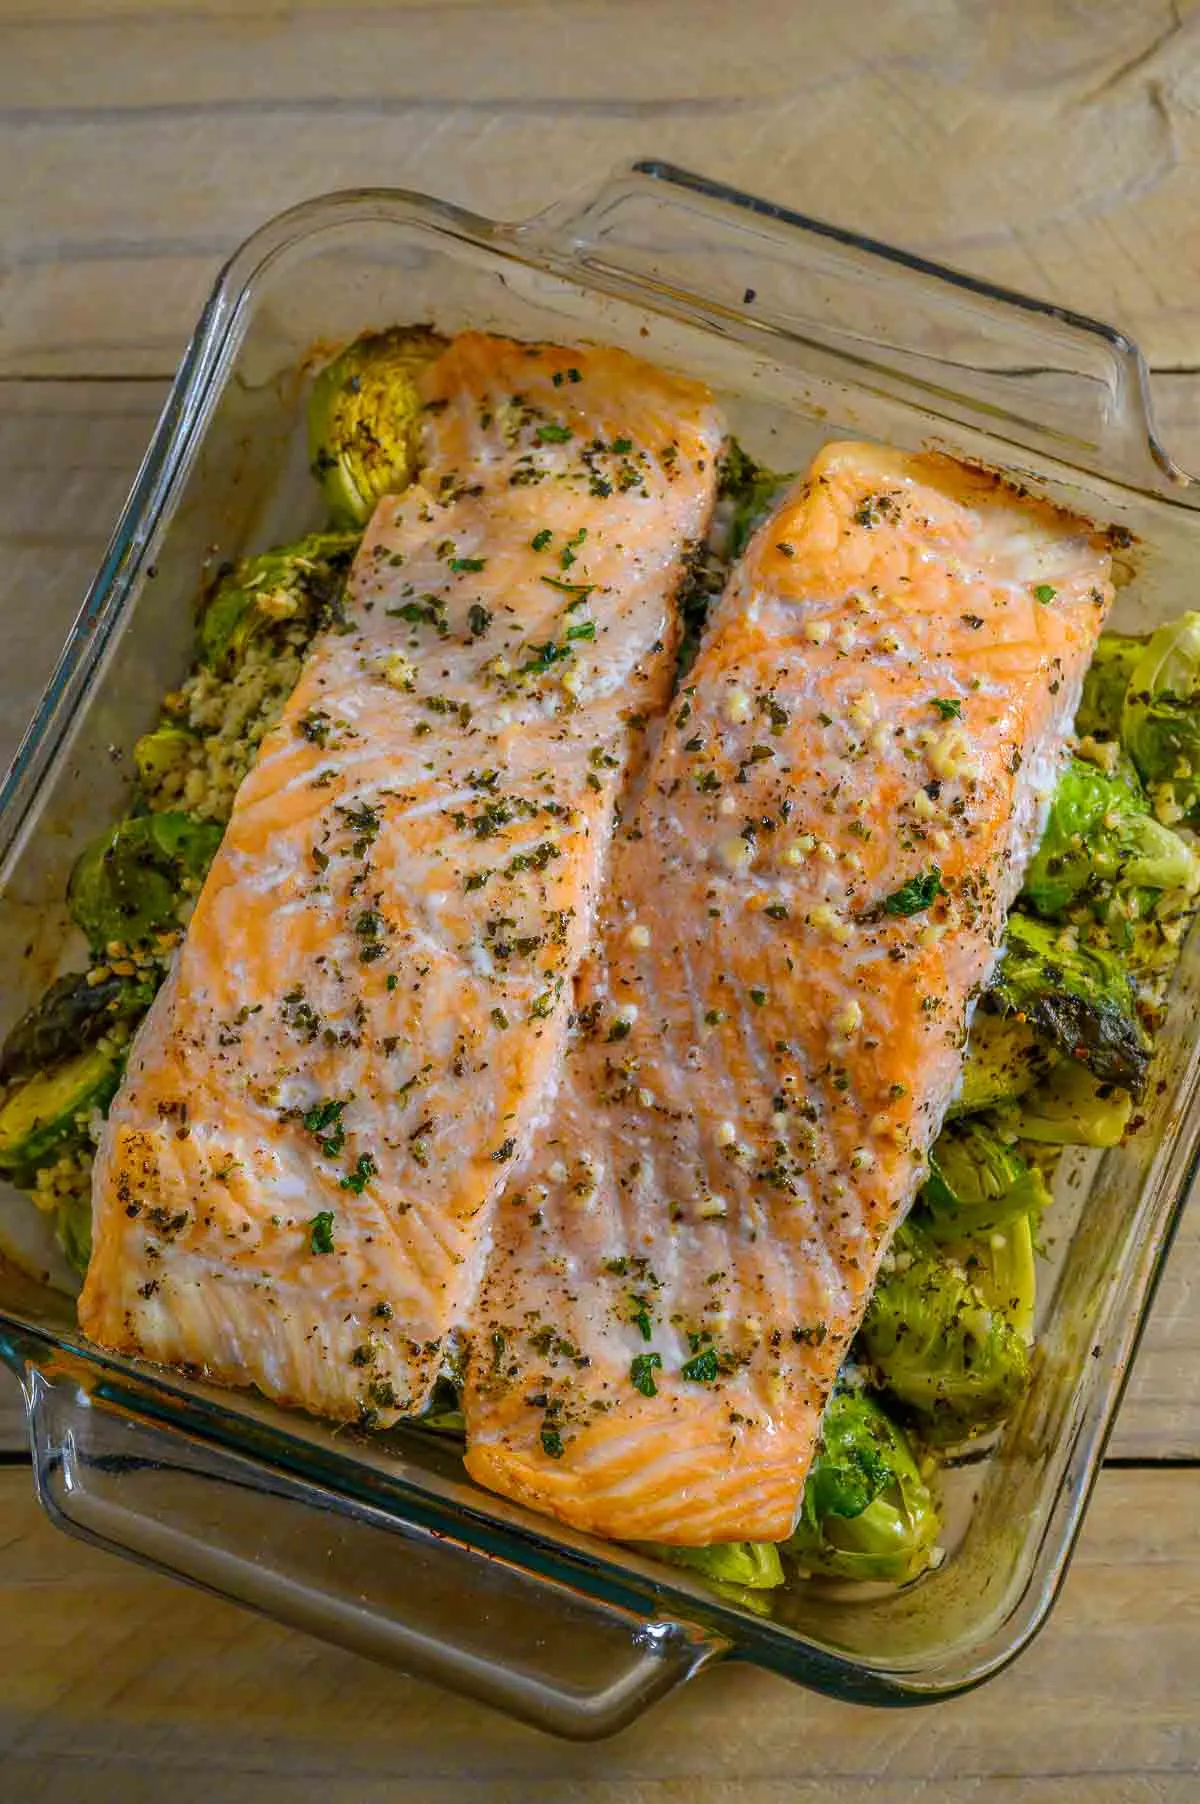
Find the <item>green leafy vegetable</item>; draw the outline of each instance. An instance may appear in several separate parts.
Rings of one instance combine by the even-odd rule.
[[[1015,1018],[977,1011],[972,1021],[959,1094],[948,1112],[953,1117],[971,1114],[1015,1101],[1033,1086],[1048,1067],[1052,1055],[1030,1025]]]
[[[973,1118],[945,1127],[929,1156],[929,1174],[920,1194],[921,1225],[931,1238],[941,1243],[957,1243],[996,1232],[1019,1218],[1041,1215],[1052,1199],[1041,1172],[1001,1139],[993,1126]]]
[[[631,1362],[630,1373],[631,1381],[636,1389],[647,1398],[657,1395],[657,1386],[653,1375],[655,1369],[661,1368],[662,1363],[661,1356],[655,1352],[636,1355]]]
[[[1021,1137],[1032,1142],[1051,1145],[1078,1145],[1099,1148],[1119,1146],[1131,1118],[1133,1103],[1128,1092],[1109,1083],[1099,1082],[1086,1068],[1071,1061],[1064,1061],[1022,1099],[1018,1121]]]
[[[87,1119],[93,1110],[103,1110],[117,1091],[125,1055],[99,1044],[29,1078],[10,1093],[0,1107],[0,1171],[29,1175],[59,1155],[70,1145],[84,1145],[87,1140]]]
[[[1100,638],[1091,664],[1085,676],[1080,704],[1076,717],[1076,730],[1080,735],[1114,739],[1119,736],[1125,696],[1133,669],[1145,650],[1146,643],[1144,639],[1106,632]]]
[[[353,342],[316,377],[309,405],[309,448],[313,471],[320,483],[332,518],[340,525],[363,527],[382,494],[401,490],[411,482],[417,470],[422,403],[416,379],[444,347],[445,341],[429,330],[398,328],[364,335]]]
[[[909,917],[926,910],[943,890],[940,867],[933,865],[930,870],[911,879],[883,899],[882,908],[885,915],[897,917]]]
[[[830,1399],[823,1416],[820,1446],[809,1473],[796,1530],[784,1549],[806,1570],[839,1577],[905,1583],[929,1566],[940,1525],[936,1504],[906,1435],[875,1401],[860,1392],[839,1388]]]
[[[58,1240],[69,1263],[79,1274],[85,1274],[90,1263],[92,1240],[92,1217],[90,1189],[60,1201],[55,1212],[55,1226]]]
[[[680,1547],[651,1543],[639,1544],[648,1552],[671,1563],[698,1571],[714,1581],[755,1589],[769,1589],[782,1584],[784,1576],[777,1548],[771,1543],[743,1541],[715,1544],[705,1547]]]
[[[179,812],[165,811],[133,817],[104,832],[84,851],[71,874],[67,899],[73,917],[94,948],[102,949],[110,942],[137,943],[162,930],[178,924],[178,908],[187,891],[197,889],[220,843],[222,827]]]
[[[118,1025],[139,1019],[152,1001],[157,981],[149,977],[122,977],[110,972],[94,983],[87,973],[70,973],[55,981],[36,1004],[11,1029],[0,1050],[0,1084],[28,1078],[86,1049]]]
[[[1183,839],[1152,817],[1140,789],[1133,783],[1111,779],[1090,764],[1076,758],[1068,764],[1055,791],[1042,840],[1026,874],[1023,900],[1041,916],[1059,916],[1072,901],[1100,896],[1116,885],[1158,890],[1195,890],[1200,883],[1200,863]]]
[[[334,1233],[335,1217],[333,1211],[320,1211],[309,1222],[310,1236],[310,1246],[312,1253],[321,1255],[334,1253]]]
[[[1159,818],[1169,822],[1194,817],[1200,809],[1200,613],[1189,613],[1161,627],[1152,635],[1130,673],[1121,716],[1121,740],[1151,794]]]
[[[1028,1351],[1023,1335],[1000,1309],[993,1307],[959,1262],[950,1258],[911,1220],[895,1236],[892,1265],[878,1284],[855,1345],[870,1363],[876,1382],[918,1419],[927,1438],[955,1443],[994,1426],[1008,1414],[1022,1395],[1028,1376]]]
[[[706,1348],[688,1361],[680,1368],[682,1377],[690,1381],[706,1383],[713,1382],[719,1375],[719,1360],[716,1350],[711,1346]]]
[[[1037,1277],[1033,1214],[1015,1216],[986,1232],[974,1230],[972,1239],[952,1245],[947,1249],[962,1266],[968,1277],[992,1308],[1001,1311],[1027,1343],[1032,1343],[1037,1291]]]
[[[722,466],[720,494],[731,515],[729,553],[731,559],[739,558],[754,532],[772,510],[782,491],[794,480],[793,476],[775,472],[755,462],[735,440],[731,440]]]
[[[311,634],[336,618],[347,574],[359,540],[358,533],[319,533],[240,561],[213,591],[200,621],[199,656],[206,666],[227,676],[237,667],[253,639],[281,624],[302,623]],[[178,729],[162,729],[140,742],[139,767],[152,756],[160,758],[169,750],[161,735]],[[177,745],[176,756],[184,749]]]
[[[177,725],[163,723],[137,740],[134,747],[134,756],[141,791],[151,802],[164,783],[176,773],[186,769],[192,754],[201,742],[197,735]]]
[[[1118,1084],[1137,1095],[1144,1085],[1150,1054],[1149,1040],[1137,1017],[1132,986],[1126,969],[1116,956],[1017,910],[1009,915],[1003,957],[990,993],[1006,1011],[1028,1021],[1064,1051],[1085,1064],[1098,1079]]]

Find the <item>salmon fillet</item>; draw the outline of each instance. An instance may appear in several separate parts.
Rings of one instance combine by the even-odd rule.
[[[94,1182],[94,1250],[79,1310],[84,1331],[107,1346],[189,1366],[323,1415],[383,1422],[422,1409],[477,1289],[491,1201],[524,1151],[558,1072],[576,965],[588,940],[619,787],[670,687],[677,584],[712,506],[722,431],[708,391],[614,350],[536,346],[467,333],[423,375],[424,453],[420,485],[379,504],[350,574],[344,626],[317,639],[292,698],[242,787],[174,968],[139,1033],[99,1149]]]
[[[1059,765],[1063,741],[1111,594],[1107,549],[1086,524],[952,461],[844,443],[828,447],[755,538],[730,580],[645,780],[637,815],[616,845],[599,949],[580,974],[581,1008],[551,1120],[502,1199],[467,1379],[467,1468],[477,1481],[580,1528],[619,1538],[693,1545],[791,1534],[825,1404],[959,1077],[970,1006],[986,979]]]

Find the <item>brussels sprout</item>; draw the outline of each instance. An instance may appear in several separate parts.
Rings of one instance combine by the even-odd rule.
[[[93,841],[77,861],[68,885],[68,903],[74,920],[96,949],[113,941],[133,943],[176,924],[185,886],[198,887],[223,837],[221,827],[178,812],[166,811],[131,817]]]
[[[1081,736],[1117,737],[1120,730],[1123,703],[1133,669],[1147,646],[1145,639],[1110,632],[1102,635],[1084,681],[1081,699],[1075,722],[1076,732]]]
[[[784,1583],[785,1576],[777,1547],[772,1543],[746,1541],[699,1547],[682,1547],[650,1542],[631,1543],[635,1550],[666,1563],[690,1570],[702,1577],[713,1592],[728,1601],[759,1615],[771,1614],[770,1592]]]
[[[316,377],[309,404],[309,447],[313,470],[320,483],[334,523],[341,526],[364,526],[381,495],[401,490],[412,481],[417,470],[422,405],[415,378],[444,349],[445,341],[425,328],[398,328],[357,338]]]
[[[1123,963],[1112,953],[1068,937],[1060,929],[1014,910],[1008,920],[1003,957],[990,992],[1003,1009],[1030,1023],[1066,1053],[1086,1064],[1098,1079],[1119,1084],[1137,1095],[1144,1085],[1150,1057],[1150,1041],[1136,1014],[1133,986]]]
[[[929,1566],[940,1525],[936,1504],[906,1435],[873,1400],[861,1393],[839,1388],[829,1400],[822,1421],[821,1444],[807,1477],[799,1520],[784,1550],[806,1570],[845,1578],[905,1583]]]
[[[240,660],[252,639],[275,624],[299,622],[312,632],[336,617],[346,579],[359,539],[358,533],[321,533],[240,561],[214,590],[202,616],[199,633],[199,651],[202,662],[215,670],[228,672]]]
[[[1149,790],[1159,818],[1169,822],[1192,817],[1200,810],[1200,613],[1188,613],[1159,628],[1147,642],[1130,675],[1121,716],[1121,740]]]
[[[1183,839],[1152,817],[1138,786],[1112,779],[1078,758],[1068,764],[1055,792],[1041,843],[1026,873],[1023,900],[1040,915],[1051,917],[1061,914],[1073,900],[1101,892],[1117,884],[1154,891],[1181,889],[1193,892],[1200,883],[1200,863]]]
[[[877,1286],[855,1345],[881,1387],[920,1421],[925,1436],[943,1443],[962,1440],[998,1424],[1017,1403],[1027,1383],[1029,1364],[1025,1339],[1003,1312],[991,1305],[960,1264],[947,1256],[911,1221],[896,1233],[892,1265]]]
[[[959,1092],[947,1113],[951,1119],[998,1107],[1015,1100],[1032,1087],[1045,1072],[1054,1056],[1028,1024],[1014,1018],[977,1010],[971,1024]]]
[[[772,1543],[744,1541],[699,1547],[668,1546],[656,1543],[640,1543],[641,1550],[673,1564],[697,1571],[712,1582],[754,1590],[771,1589],[783,1583],[784,1575],[777,1547]]]
[[[151,802],[171,778],[186,771],[193,751],[200,743],[199,737],[186,729],[169,723],[162,723],[152,731],[140,737],[134,745],[134,756],[141,792]]]
[[[105,1046],[96,1046],[20,1084],[0,1106],[0,1170],[27,1176],[71,1141],[86,1139],[86,1119],[93,1109],[104,1109],[117,1090],[123,1065],[123,1055]]]
[[[961,1264],[968,1277],[992,1308],[1002,1312],[1027,1344],[1032,1343],[1037,1289],[1034,1217],[1028,1214],[1015,1217],[986,1233],[977,1230],[972,1240],[951,1246],[947,1249]]]
[[[1130,1120],[1133,1104],[1129,1093],[1108,1083],[1101,1083],[1083,1066],[1065,1060],[1041,1083],[1021,1099],[1018,1124],[1021,1137],[1034,1143],[1110,1148],[1120,1144]]]
[[[1038,1217],[1052,1199],[1041,1172],[1000,1139],[993,1127],[972,1119],[945,1127],[930,1153],[928,1178],[920,1193],[921,1225],[931,1238],[941,1243],[955,1243],[992,1233],[1031,1213]]]
[[[152,1000],[157,983],[146,978],[128,978],[109,974],[96,983],[88,982],[88,974],[75,972],[59,978],[9,1032],[0,1051],[0,1082],[7,1083],[28,1077],[88,1047],[118,1024],[140,1018]]]
[[[61,1202],[56,1210],[55,1225],[58,1240],[69,1263],[81,1274],[86,1274],[91,1255],[92,1235],[92,1217],[90,1192]]]

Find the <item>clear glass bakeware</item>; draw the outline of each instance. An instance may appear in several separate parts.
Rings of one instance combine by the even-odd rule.
[[[658,163],[638,163],[587,195],[518,225],[498,224],[424,197],[385,189],[326,196],[281,215],[247,242],[224,269],[189,347],[115,536],[0,795],[0,1026],[25,1009],[63,962],[65,880],[81,844],[126,802],[130,748],[191,659],[194,593],[206,567],[320,524],[320,500],[306,468],[302,414],[306,372],[325,352],[366,327],[426,319],[447,332],[473,324],[529,338],[606,340],[708,380],[749,450],[776,468],[798,467],[834,433],[939,447],[1013,471],[1035,488],[1131,533],[1116,623],[1142,629],[1190,605],[1200,556],[1199,486],[1170,462],[1153,435],[1139,352],[1112,329],[1012,295]],[[844,1697],[885,1704],[935,1700],[989,1676],[1023,1646],[1045,1618],[1062,1579],[1170,1235],[1193,1180],[1200,1128],[1194,1031],[1200,964],[1195,935],[1185,951],[1140,1130],[1122,1149],[1067,1160],[1058,1191],[1032,1387],[988,1458],[950,1476],[949,1558],[912,1587],[895,1591],[794,1583],[767,1620],[721,1602],[683,1572],[559,1528],[468,1484],[454,1447],[413,1429],[363,1437],[92,1348],[79,1334],[64,1276],[25,1198],[0,1196],[0,1352],[25,1385],[39,1498],[61,1526],[359,1651],[456,1687],[549,1730],[580,1738],[610,1733],[707,1663],[731,1654]]]

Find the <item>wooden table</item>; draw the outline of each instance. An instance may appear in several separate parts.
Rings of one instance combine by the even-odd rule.
[[[1011,0],[1005,5],[840,0],[832,6],[703,0],[459,0],[338,7],[326,0],[0,0],[0,543],[6,654],[0,664],[0,753],[9,753],[95,564],[217,262],[267,214],[320,190],[364,181],[406,185],[516,217],[625,158],[653,152],[1124,326],[1148,354],[1163,438],[1200,469],[1200,53],[1192,0]],[[22,1452],[0,1453],[0,1797],[18,1804],[240,1800],[628,1804],[954,1799],[1100,1803],[1200,1797],[1200,1364],[1200,1220],[1193,1210],[1174,1251],[1078,1558],[1051,1627],[1013,1670],[973,1696],[925,1713],[880,1714],[828,1703],[749,1670],[715,1672],[612,1744],[575,1750],[68,1542],[38,1517]]]

